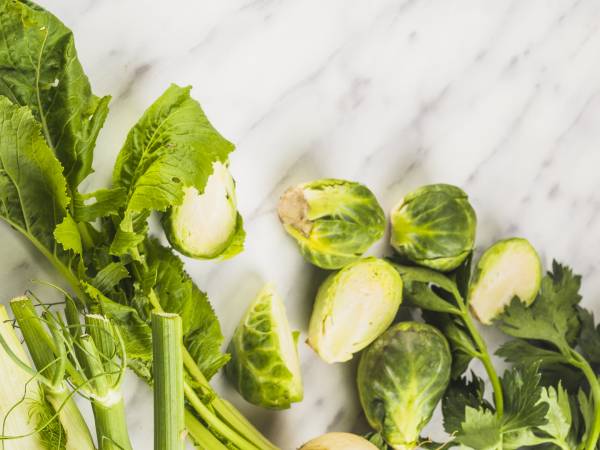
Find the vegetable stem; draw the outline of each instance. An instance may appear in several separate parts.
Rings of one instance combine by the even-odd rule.
[[[186,409],[185,412],[185,423],[188,434],[189,433],[196,445],[203,449],[220,450],[227,450],[227,447],[218,440],[192,413]]]
[[[594,371],[586,359],[576,351],[571,350],[569,360],[572,365],[580,369],[584,374],[590,385],[590,389],[594,403],[594,415],[591,427],[588,431],[586,442],[582,449],[589,450],[595,450],[600,437],[600,382]]]
[[[502,386],[498,375],[491,360],[490,354],[486,344],[475,325],[464,301],[458,292],[455,292],[456,298],[458,299],[461,312],[461,316],[469,332],[479,351],[477,357],[482,362],[493,388],[494,394],[494,400],[498,417],[501,418],[504,413],[504,400]]]
[[[154,450],[183,450],[185,441],[183,371],[182,346],[182,322],[180,317],[175,314],[153,312],[152,318],[153,366],[154,392]]]
[[[132,446],[130,442],[127,428],[123,398],[119,392],[111,391],[105,398],[92,398],[92,408],[96,427],[99,450],[132,450]]]
[[[188,401],[194,408],[201,418],[206,421],[207,425],[218,433],[234,445],[240,450],[256,450],[260,448],[247,441],[243,436],[239,435],[236,431],[231,429],[209,410],[207,406],[202,402],[193,389],[188,383],[184,383],[184,387],[185,395]]]

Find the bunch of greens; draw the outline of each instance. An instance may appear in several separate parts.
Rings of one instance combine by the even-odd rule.
[[[79,185],[92,171],[93,151],[96,139],[108,113],[109,96],[100,98],[94,95],[76,54],[72,33],[55,17],[30,1],[0,0],[0,26],[3,36],[0,46],[0,217],[36,247],[67,281],[79,310],[86,314],[101,314],[109,319],[122,338],[130,367],[148,382],[153,383],[151,312],[176,313],[182,317],[182,356],[185,366],[186,427],[193,440],[204,448],[270,449],[274,447],[229,404],[216,395],[207,381],[229,360],[221,351],[222,336],[219,324],[206,296],[185,273],[181,260],[168,248],[148,235],[148,218],[152,212],[166,213],[182,204],[190,188],[195,188],[194,195],[201,196],[215,165],[225,165],[233,146],[212,127],[198,103],[190,97],[190,89],[172,85],[151,105],[129,133],[115,163],[112,187],[89,193],[80,192]],[[217,246],[198,246],[210,250],[210,256],[230,256],[241,249],[243,234],[240,220],[235,219],[235,232],[227,234]]]
[[[598,448],[600,435],[600,384],[597,371],[600,331],[594,324],[592,315],[580,306],[580,277],[574,275],[570,269],[555,262],[552,270],[542,280],[540,259],[531,245],[523,239],[501,240],[485,251],[472,275],[470,258],[448,276],[426,268],[396,265],[404,281],[406,303],[420,308],[424,319],[441,330],[450,343],[453,357],[451,382],[445,393],[442,406],[445,430],[453,437],[446,445],[479,450],[516,449],[527,447],[592,450]],[[497,353],[514,366],[499,376],[487,346],[472,318],[472,311],[483,323],[496,325],[507,334],[516,338],[504,344]],[[493,390],[493,403],[486,398],[483,380],[474,373],[465,374],[472,359],[478,359],[485,369]]]

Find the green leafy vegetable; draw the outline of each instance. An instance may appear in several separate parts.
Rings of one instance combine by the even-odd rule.
[[[351,360],[353,354],[365,348],[387,329],[394,319],[402,300],[402,279],[390,264],[385,260],[369,257],[351,263],[339,271],[331,274],[321,285],[318,291],[310,320],[307,343],[315,350],[324,361],[331,363]],[[355,321],[357,317],[361,318],[360,322]]]
[[[347,264],[357,260],[372,244],[383,236],[385,227],[385,218],[384,213],[373,193],[364,185],[354,182],[336,179],[322,179],[298,185],[287,190],[281,197],[278,207],[279,217],[287,233],[296,240],[305,259],[315,265],[325,269],[339,269]]]
[[[477,264],[469,290],[468,302],[475,316],[484,324],[491,324],[493,319],[516,297],[526,305],[532,304],[540,288],[542,273],[541,261],[535,249],[527,240],[520,238],[512,238],[498,241],[485,251]]]
[[[476,215],[468,200],[466,193],[457,187],[445,184],[435,184],[422,187],[406,195],[402,200],[391,212],[391,223],[392,227],[391,244],[401,256],[417,264],[442,271],[450,271],[459,266],[470,254],[474,246],[476,226]]]
[[[271,286],[267,285],[263,288],[242,319],[236,330],[228,348],[232,356],[232,360],[226,368],[226,373],[241,395],[248,401],[254,404],[273,409],[288,409],[292,403],[301,401],[303,397],[303,389],[296,345],[296,334],[291,332],[285,313],[283,302]]]
[[[429,421],[450,380],[451,356],[447,341],[439,331],[430,325],[413,322],[402,322],[393,326],[380,337],[362,354],[358,370],[357,380],[360,400],[367,419],[372,427],[381,434],[387,443],[394,448],[409,449],[418,447],[420,432]]]
[[[576,351],[575,346],[579,340],[585,352],[589,340],[595,330],[591,317],[588,313],[582,312],[578,305],[581,299],[579,292],[581,284],[581,277],[573,274],[570,268],[554,262],[552,271],[547,274],[542,281],[541,290],[533,304],[527,306],[515,299],[499,318],[498,325],[504,332],[518,339],[518,344],[510,341],[501,348],[499,353],[513,360],[532,360],[537,356],[542,366],[567,365],[581,372],[589,386],[590,397],[593,413],[589,415],[583,414],[587,417],[585,434],[579,449],[594,450],[600,437],[600,382],[590,363],[583,354]],[[528,349],[523,354],[513,353],[514,349]],[[584,325],[580,324],[580,317]]]
[[[163,217],[163,226],[170,243],[180,252],[190,257],[210,259],[222,256],[226,258],[233,256],[243,249],[244,232],[241,217],[237,212],[235,192],[235,184],[226,166],[217,161],[213,166],[213,172],[209,178],[202,194],[193,186],[185,189],[182,203],[171,207]]]
[[[1,0],[0,5],[0,28],[2,32],[0,43],[0,94],[19,106],[28,106],[41,126],[44,138],[64,167],[64,175],[69,185],[69,190],[74,190],[84,178],[92,172],[93,151],[96,139],[108,112],[109,97],[97,98],[92,92],[87,78],[78,59],[71,31],[54,16],[31,3],[14,0]]]

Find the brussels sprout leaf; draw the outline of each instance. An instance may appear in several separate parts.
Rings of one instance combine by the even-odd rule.
[[[15,104],[29,107],[40,124],[46,141],[62,164],[69,187],[74,188],[92,171],[93,147],[108,112],[109,97],[97,98],[92,92],[87,78],[78,59],[71,31],[53,15],[29,2],[13,1],[1,1],[0,6],[0,28],[2,32],[0,43],[0,95],[6,96]]]

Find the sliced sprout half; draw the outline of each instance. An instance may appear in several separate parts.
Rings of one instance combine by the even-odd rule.
[[[474,277],[469,290],[469,301],[472,312],[483,324],[490,324],[501,313],[514,297],[518,297],[522,302],[528,305],[534,301],[540,288],[542,273],[541,261],[535,249],[526,239],[518,238],[510,238],[495,243],[484,252],[475,269]]]
[[[331,432],[311,440],[303,445],[299,450],[377,450],[377,447],[364,438],[355,434],[338,432]]]
[[[213,172],[208,179],[204,192],[200,193],[195,187],[188,187],[184,189],[184,197],[181,204],[172,207],[163,218],[163,226],[168,239],[172,246],[181,253],[194,258],[210,259],[225,255],[236,240],[236,235],[243,232],[241,225],[241,217],[237,211],[237,207],[234,181],[226,165],[217,161],[213,166]],[[233,256],[233,253],[227,255]]]
[[[324,361],[331,363],[349,361],[354,354],[367,346],[386,330],[394,319],[402,301],[402,280],[394,267],[385,260],[369,257],[350,264],[339,271],[330,275],[319,288],[310,321],[308,343]]]
[[[288,409],[292,403],[301,401],[303,397],[303,389],[297,347],[297,335],[291,331],[286,315],[283,301],[274,290],[273,286],[269,284],[264,287],[247,311],[237,328],[228,348],[232,358],[225,370],[228,377],[242,396],[250,403],[272,409]]]

